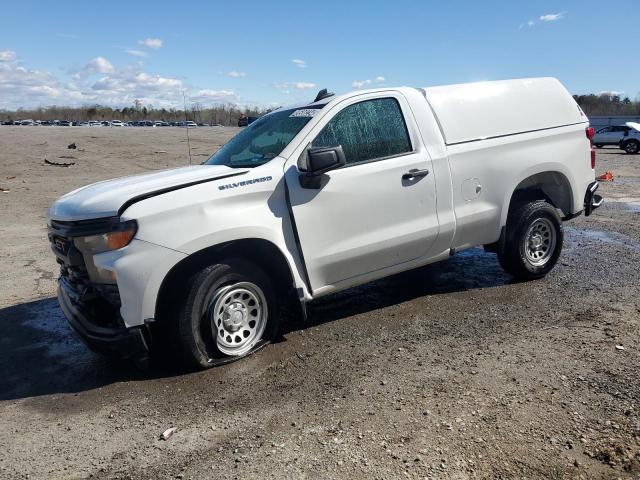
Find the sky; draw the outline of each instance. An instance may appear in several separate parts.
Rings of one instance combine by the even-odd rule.
[[[188,106],[197,103],[205,107],[221,103],[265,108],[311,100],[320,88],[338,93],[381,86],[426,86],[476,81],[537,76],[557,76],[573,94],[613,92],[633,98],[640,97],[640,0],[619,0],[614,3],[590,0],[376,1],[224,1],[153,1],[61,2],[21,0],[3,3],[0,13],[0,110],[43,106],[100,104],[121,107],[132,105],[136,99],[148,106],[183,108],[183,92]]]

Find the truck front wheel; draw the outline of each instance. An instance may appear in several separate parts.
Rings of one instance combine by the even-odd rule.
[[[544,200],[540,200],[518,205],[510,211],[504,235],[498,248],[498,255],[500,263],[505,271],[518,279],[525,280],[541,278],[551,271],[555,265],[561,253],[563,242],[563,233],[560,216],[554,207]]]
[[[188,365],[199,368],[206,368],[246,356],[268,343],[276,333],[278,312],[274,292],[267,276],[258,266],[241,259],[229,259],[207,267],[193,275],[187,282],[186,296],[178,312],[176,339],[178,348],[184,360]]]

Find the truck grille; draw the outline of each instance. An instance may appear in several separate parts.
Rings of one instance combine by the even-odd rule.
[[[120,327],[124,325],[119,314],[119,310],[121,303],[117,285],[95,284],[91,283],[83,255],[75,246],[73,239],[80,236],[95,234],[95,230],[99,228],[103,221],[93,228],[89,222],[58,222],[52,221],[50,226],[48,235],[52,250],[60,267],[60,288],[64,288],[71,301],[79,308],[86,312],[88,318],[98,326]]]

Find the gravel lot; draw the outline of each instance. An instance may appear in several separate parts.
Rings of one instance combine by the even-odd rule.
[[[87,351],[70,331],[55,301],[57,267],[46,240],[45,210],[58,195],[97,180],[186,164],[186,131],[175,128],[0,127],[0,189],[0,253],[3,266],[0,276],[0,478],[398,478],[640,478],[640,168],[640,158],[607,148],[599,151],[598,173],[613,170],[615,181],[600,186],[607,203],[593,215],[566,223],[565,249],[555,270],[545,280],[514,284],[501,270],[495,256],[474,248],[448,261],[327,297],[310,306],[309,324],[289,323],[281,340],[244,360],[204,372],[191,373],[167,368],[141,372],[127,365],[113,365]],[[194,162],[199,162],[236,132],[235,128],[201,128],[190,131]],[[166,442],[157,437],[171,425],[179,430]],[[44,160],[75,163],[70,169],[44,165]],[[78,150],[65,148],[74,141]]]

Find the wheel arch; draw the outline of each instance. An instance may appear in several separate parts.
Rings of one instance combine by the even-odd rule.
[[[278,296],[283,302],[300,298],[296,288],[296,284],[292,269],[284,254],[273,242],[260,238],[247,238],[225,242],[204,248],[189,255],[172,267],[163,280],[158,291],[155,308],[155,318],[160,324],[169,315],[173,313],[180,298],[184,293],[185,280],[206,266],[226,258],[241,258],[257,264],[271,278]]]
[[[504,204],[501,219],[501,225],[505,225],[508,214],[511,208],[516,204],[523,201],[530,201],[539,199],[543,199],[547,201],[562,212],[562,217],[565,218],[571,215],[574,211],[574,196],[570,181],[563,172],[556,170],[548,170],[531,174],[519,182],[511,191]]]

